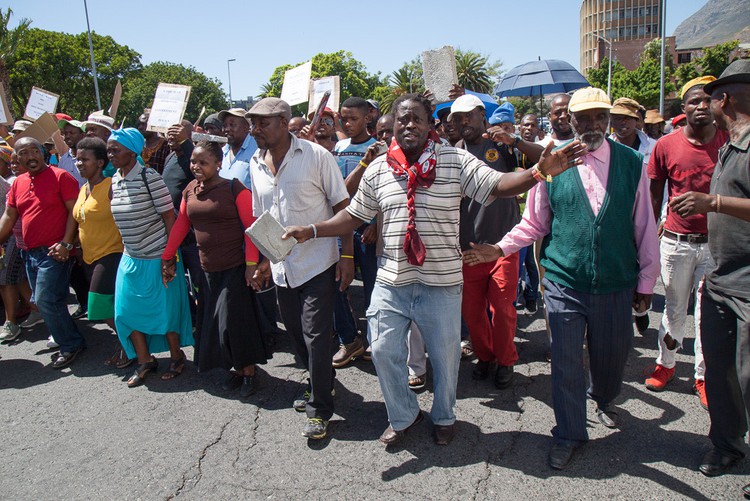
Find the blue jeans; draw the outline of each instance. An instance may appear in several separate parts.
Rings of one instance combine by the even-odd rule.
[[[434,390],[431,418],[435,425],[449,425],[455,422],[454,410],[460,358],[460,329],[462,285],[444,287],[428,286],[416,283],[403,286],[390,286],[377,282],[374,287],[370,305],[367,312],[372,359],[375,366],[386,406],[390,423],[394,430],[404,430],[414,421],[419,411],[416,395],[408,387],[407,355],[408,351],[407,337],[412,320],[416,323],[423,337],[433,370]]]
[[[47,255],[49,249],[45,247],[36,247],[22,252],[30,285],[32,289],[34,301],[38,308],[55,342],[59,344],[61,352],[70,352],[76,349],[85,347],[85,341],[69,313],[66,300],[69,292],[69,286],[72,261],[60,262]]]

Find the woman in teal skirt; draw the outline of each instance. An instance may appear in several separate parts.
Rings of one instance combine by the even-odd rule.
[[[128,381],[128,387],[134,387],[142,384],[148,373],[157,370],[159,364],[152,353],[170,351],[170,365],[162,379],[171,379],[182,373],[187,359],[181,347],[193,345],[192,327],[185,281],[176,279],[165,287],[162,283],[161,255],[166,246],[168,234],[175,220],[173,205],[168,191],[160,175],[153,170],[146,168],[140,156],[145,140],[134,127],[113,131],[107,145],[107,151],[110,162],[117,170],[112,178],[112,214],[123,238],[124,252],[118,268],[115,289],[115,322],[119,337],[128,357],[137,357],[139,365]],[[184,274],[182,263],[177,263],[177,274]]]

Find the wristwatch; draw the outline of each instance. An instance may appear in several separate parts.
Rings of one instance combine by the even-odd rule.
[[[73,250],[74,246],[72,243],[67,243],[63,241],[61,241],[60,240],[59,245],[63,247],[69,251]]]
[[[516,134],[515,133],[514,138],[513,147],[516,148],[518,144],[522,139],[520,135]]]

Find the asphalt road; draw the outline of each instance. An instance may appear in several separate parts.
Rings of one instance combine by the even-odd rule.
[[[300,436],[305,417],[291,409],[292,400],[304,389],[305,372],[296,366],[284,333],[278,337],[275,356],[260,372],[260,392],[245,401],[218,389],[223,373],[198,374],[190,363],[184,374],[172,382],[149,376],[145,386],[129,390],[124,382],[133,369],[113,370],[101,363],[114,352],[115,338],[104,326],[80,321],[90,346],[73,365],[60,371],[51,370],[46,327],[34,327],[12,344],[0,346],[0,436],[3,454],[0,463],[0,498],[5,499],[393,499],[605,499],[741,499],[740,487],[750,480],[750,460],[725,477],[708,479],[696,471],[700,460],[709,447],[708,416],[692,393],[692,359],[690,347],[678,356],[677,375],[667,391],[657,394],[644,389],[644,375],[654,363],[657,325],[663,302],[658,298],[646,336],[636,335],[623,390],[617,402],[622,423],[619,430],[607,430],[596,421],[593,404],[589,402],[589,441],[566,470],[556,473],[545,464],[553,422],[546,340],[541,314],[520,316],[517,342],[520,356],[512,389],[498,391],[489,380],[477,383],[471,379],[472,361],[462,361],[458,392],[458,435],[451,445],[439,448],[432,443],[429,419],[410,432],[402,445],[387,450],[376,440],[388,422],[372,363],[359,360],[337,373],[335,418],[331,422],[329,438],[315,443]],[[419,399],[423,410],[431,408],[431,380]],[[168,354],[161,354],[161,370],[166,369]]]

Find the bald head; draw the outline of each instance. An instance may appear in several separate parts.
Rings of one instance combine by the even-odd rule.
[[[36,146],[41,154],[44,155],[44,149],[42,143],[32,137],[24,137],[17,140],[14,144],[14,149],[16,153],[28,145],[32,145]]]

